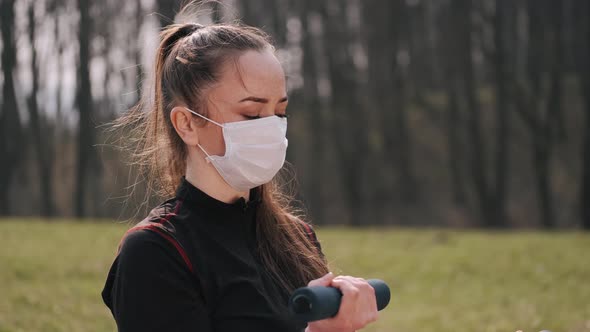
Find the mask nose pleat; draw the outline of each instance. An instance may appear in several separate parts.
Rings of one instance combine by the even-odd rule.
[[[228,133],[231,137],[231,141],[237,144],[264,144],[268,142],[270,143],[277,140],[285,137],[284,133],[276,128],[272,128],[268,130],[263,130],[265,129],[258,130],[255,128],[247,128],[247,130],[236,131]]]
[[[253,167],[258,167],[262,169],[267,169],[272,168],[281,161],[279,160],[274,160],[270,155],[276,153],[277,149],[280,149],[284,143],[280,142],[272,145],[264,146],[253,147],[248,149],[246,145],[243,149],[238,148],[236,154],[236,158],[242,161],[244,165],[249,165]],[[261,154],[266,154],[270,156],[267,158],[260,158]]]

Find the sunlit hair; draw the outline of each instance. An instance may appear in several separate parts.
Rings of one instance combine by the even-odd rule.
[[[132,165],[138,167],[138,173],[144,177],[148,192],[146,198],[155,195],[162,198],[172,197],[186,170],[188,147],[177,134],[170,120],[170,111],[177,105],[185,105],[207,117],[206,98],[209,89],[220,80],[222,66],[229,63],[237,63],[237,58],[246,51],[261,51],[274,49],[267,34],[259,29],[235,24],[217,24],[205,26],[194,23],[169,25],[161,33],[155,61],[153,90],[151,94],[146,94],[139,104],[115,122],[115,128],[126,130],[126,134],[133,138]],[[328,270],[326,262],[319,254],[302,227],[302,214],[292,207],[292,197],[283,192],[277,180],[260,187],[261,201],[257,215],[258,251],[264,265],[274,278],[288,291],[307,284],[311,280],[324,275]],[[195,116],[195,121],[203,121]]]

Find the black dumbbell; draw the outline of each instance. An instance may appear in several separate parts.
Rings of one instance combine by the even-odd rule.
[[[289,305],[291,312],[299,321],[309,322],[319,320],[335,316],[339,310],[342,294],[339,289],[333,287],[317,286],[311,287],[303,287],[296,289],[290,298]],[[381,310],[387,306],[390,300],[390,289],[384,281],[377,279],[366,280],[375,290],[378,311]]]

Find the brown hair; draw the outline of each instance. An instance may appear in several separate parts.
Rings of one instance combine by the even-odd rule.
[[[268,36],[260,29],[234,24],[217,24],[206,26],[192,23],[170,25],[163,30],[155,61],[153,95],[147,95],[127,114],[116,121],[115,127],[132,128],[131,136],[135,138],[132,156],[133,163],[145,177],[148,192],[161,197],[170,196],[174,192],[186,170],[187,147],[171,124],[170,113],[173,107],[180,104],[187,105],[200,114],[207,116],[205,98],[209,88],[219,80],[221,67],[229,61],[235,61],[238,56],[248,50],[261,51],[268,48],[274,49]],[[261,202],[257,215],[258,252],[266,268],[280,285],[288,291],[307,284],[311,280],[319,277],[328,272],[327,264],[305,232],[301,215],[292,205],[292,197],[282,192],[278,179],[260,187]]]

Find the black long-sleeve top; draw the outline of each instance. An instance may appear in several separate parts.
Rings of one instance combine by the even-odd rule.
[[[289,314],[286,306],[289,294],[278,286],[263,267],[256,253],[256,212],[260,199],[256,188],[251,190],[248,203],[242,198],[232,204],[225,203],[210,197],[183,178],[174,197],[153,209],[146,218],[126,233],[121,242],[118,253],[110,269],[102,294],[103,300],[112,312],[120,332],[143,331],[189,331],[196,332],[275,331],[288,332],[303,331],[306,325],[293,319]],[[308,234],[322,256],[321,247],[311,227],[305,223]]]

